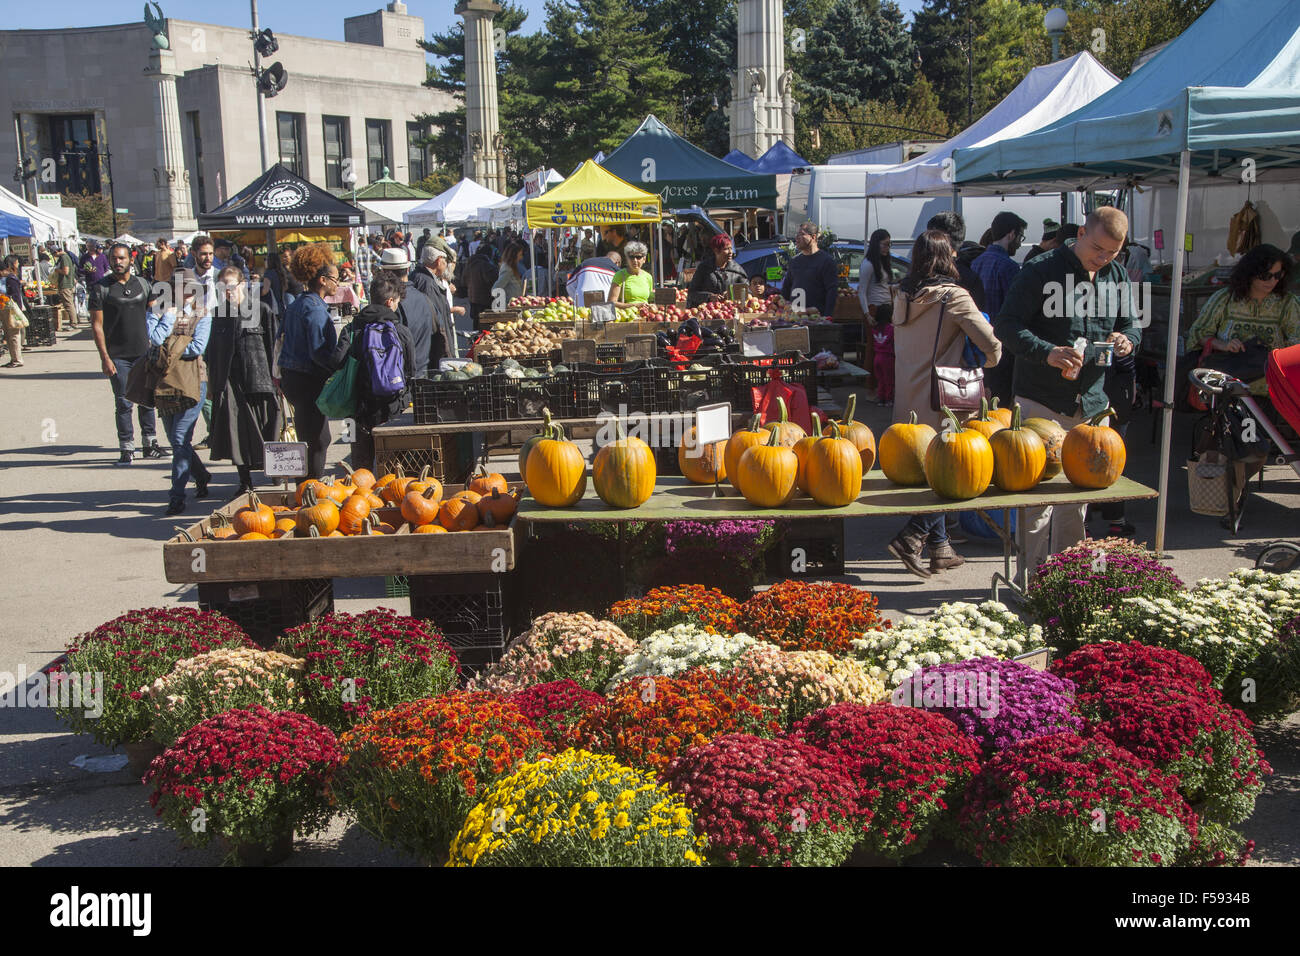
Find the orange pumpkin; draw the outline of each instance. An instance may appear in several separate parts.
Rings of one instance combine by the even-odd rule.
[[[498,526],[507,526],[517,510],[520,497],[518,490],[507,493],[502,493],[495,488],[492,493],[481,498],[477,504],[481,520],[486,521],[490,514]]]
[[[683,445],[678,448],[678,465],[684,476],[694,484],[714,484],[726,479],[725,453],[727,442],[721,441],[702,446],[696,445],[696,428],[692,426]]]
[[[745,450],[738,463],[736,475],[742,495],[752,504],[762,507],[777,507],[785,504],[793,497],[796,487],[798,461],[791,447],[780,445],[777,430],[770,430],[768,444],[755,445]]]
[[[361,531],[372,509],[367,499],[362,494],[353,494],[345,500],[339,509],[339,521],[338,528],[344,535],[355,535]]]
[[[400,463],[396,468],[396,473],[392,480],[386,483],[380,494],[384,501],[393,506],[399,506],[405,495],[411,482],[417,479],[405,475]]]
[[[962,427],[952,412],[943,408],[948,420],[943,430],[932,441],[926,453],[925,472],[929,485],[939,496],[953,500],[965,500],[976,497],[986,491],[993,476],[993,454],[989,441],[980,431]]]
[[[739,487],[736,481],[736,474],[740,459],[745,451],[768,440],[769,432],[761,426],[761,416],[754,414],[748,428],[733,432],[726,445],[724,452],[724,475],[738,491]]]
[[[657,475],[654,453],[640,437],[627,437],[620,423],[616,428],[616,440],[601,447],[594,457],[592,471],[593,483],[598,496],[610,507],[621,509],[637,508],[652,496]]]
[[[844,507],[855,500],[861,492],[863,469],[861,451],[854,442],[842,436],[838,423],[831,422],[829,434],[822,435],[808,452],[805,465],[809,494],[818,504],[828,507]]]
[[[770,431],[774,431],[778,436],[778,444],[787,447],[792,447],[797,441],[806,436],[806,432],[798,424],[788,420],[788,410],[783,398],[778,396],[777,400],[780,413],[780,419],[765,423],[763,427]]]
[[[1046,463],[1046,450],[1041,439],[1034,431],[1022,427],[1020,405],[1016,404],[1012,413],[1012,421],[1008,427],[997,432],[989,439],[994,459],[993,484],[1001,490],[1008,492],[1026,491],[1036,486],[1042,478]]]
[[[400,509],[403,518],[413,526],[427,524],[437,519],[440,509],[441,502],[439,496],[440,488],[428,487],[423,492],[416,490],[407,492]]]
[[[541,504],[548,507],[567,507],[577,502],[586,491],[586,464],[581,452],[573,443],[566,440],[562,426],[552,425],[554,438],[544,438],[533,447],[527,459],[525,481],[531,496]]]
[[[857,394],[853,393],[849,396],[846,406],[844,420],[834,423],[839,427],[842,437],[850,441],[859,450],[863,475],[869,472],[876,460],[877,450],[875,438],[869,427],[862,423],[853,420],[856,410]]]
[[[518,458],[518,468],[521,476],[526,475],[526,461],[536,444],[552,435],[552,418],[549,408],[543,408],[543,424],[538,433],[526,440],[521,447]]]
[[[407,485],[406,493],[417,492],[421,493],[431,488],[435,489],[435,497],[439,499],[443,497],[443,486],[441,481],[431,475],[431,466],[426,465],[421,471],[419,476]],[[406,496],[402,496],[404,501]]]
[[[1099,423],[1116,413],[1112,408],[1108,409],[1075,426],[1067,432],[1062,445],[1062,465],[1067,478],[1073,484],[1081,488],[1102,489],[1112,486],[1122,474],[1126,463],[1126,449],[1123,439],[1116,430]]]
[[[276,519],[275,526],[275,532],[277,536],[293,532],[296,528],[297,522],[296,517],[281,516]]]
[[[1062,470],[1061,451],[1066,434],[1066,430],[1053,420],[1039,417],[1034,417],[1023,421],[1023,427],[1036,433],[1043,442],[1046,452],[1046,464],[1042,480],[1046,481],[1060,474]]]
[[[990,420],[996,421],[1006,428],[1011,426],[1013,419],[1013,409],[999,407],[999,399],[995,396],[987,413]]]
[[[306,492],[309,488],[315,490],[318,498],[326,497],[328,489],[321,480],[313,478],[308,478],[303,481],[297,486],[296,497],[296,503],[300,508],[303,504]]]
[[[254,531],[250,531],[239,535],[237,540],[270,540],[270,535],[260,532]]]
[[[275,513],[270,507],[262,503],[255,492],[249,492],[249,504],[236,512],[232,520],[232,524],[236,533],[242,537],[250,533],[255,532],[268,537],[275,530]]]
[[[479,512],[474,502],[462,497],[454,496],[441,503],[436,520],[449,531],[470,531],[479,523]]]
[[[813,428],[813,433],[802,438],[792,447],[797,459],[796,486],[799,492],[806,495],[810,493],[807,481],[807,456],[812,447],[819,439],[823,433],[820,415],[814,411],[811,416]]]
[[[913,410],[907,423],[897,422],[889,426],[882,435],[879,444],[879,458],[882,471],[892,483],[902,486],[920,486],[926,484],[925,459],[927,451],[936,434],[935,430],[928,424],[918,423],[916,414]]]
[[[425,534],[448,533],[446,528],[439,524],[423,524],[412,529],[412,534]]]
[[[987,400],[982,398],[980,412],[971,416],[966,422],[964,427],[979,432],[987,439],[1005,426],[998,421],[989,417],[990,411]]]
[[[227,515],[222,512],[218,511],[212,514],[210,521],[210,527],[205,536],[211,539],[222,540],[235,539],[238,534]]]
[[[490,495],[493,490],[498,490],[503,494],[509,491],[509,485],[505,478],[499,473],[488,473],[481,464],[467,485],[467,489],[484,496]]]
[[[369,469],[361,468],[350,473],[347,477],[347,483],[354,485],[361,493],[370,490],[376,483],[376,477]]]
[[[372,491],[358,492],[370,506],[372,511],[386,507],[387,503],[377,494]]]
[[[305,491],[303,506],[298,510],[296,530],[299,537],[309,536],[311,529],[315,529],[320,536],[326,536],[338,528],[340,519],[339,507],[329,498],[318,499],[314,488],[309,488]]]

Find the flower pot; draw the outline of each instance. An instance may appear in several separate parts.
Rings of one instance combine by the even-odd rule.
[[[127,770],[137,778],[142,778],[148,771],[152,760],[163,753],[163,747],[153,739],[124,744],[123,749],[128,759]]]
[[[242,866],[272,866],[285,860],[292,854],[294,835],[291,831],[280,835],[268,846],[257,843],[237,843],[223,835],[219,838],[228,856],[236,864]]]

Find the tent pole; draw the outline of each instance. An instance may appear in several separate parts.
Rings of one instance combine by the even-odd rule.
[[[1183,149],[1180,156],[1178,195],[1174,239],[1174,251],[1169,322],[1166,346],[1166,361],[1162,418],[1162,435],[1155,544],[1156,554],[1163,554],[1165,547],[1165,533],[1168,505],[1168,490],[1175,389],[1176,352],[1182,301],[1182,273],[1184,261],[1184,238],[1187,220],[1190,167],[1190,150]]]

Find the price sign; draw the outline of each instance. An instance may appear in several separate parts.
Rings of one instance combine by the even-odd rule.
[[[1163,250],[1165,247],[1163,230],[1155,230],[1154,235],[1154,246],[1156,250]]]
[[[1040,671],[1047,671],[1050,660],[1050,649],[1045,648],[1025,653],[1013,658],[1014,661],[1021,663],[1032,669]]]
[[[704,446],[729,439],[731,435],[731,406],[729,402],[700,406],[696,411],[696,447]]]
[[[768,267],[766,270],[766,280],[769,282],[780,282],[783,278],[783,270],[779,267]]]
[[[308,449],[306,443],[298,442],[264,442],[264,471],[268,478],[305,478],[308,473]]]
[[[1193,234],[1187,232],[1184,237],[1184,250],[1186,253],[1190,253],[1194,251],[1193,244]]]
[[[598,325],[617,321],[617,310],[614,303],[602,302],[590,306],[590,323]]]
[[[654,305],[672,305],[677,302],[675,289],[656,289],[654,292]]]

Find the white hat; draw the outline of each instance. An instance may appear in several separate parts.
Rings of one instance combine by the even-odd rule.
[[[382,251],[381,260],[377,268],[395,270],[400,269],[404,270],[409,269],[410,263],[409,258],[405,250],[401,248],[390,248]]]

